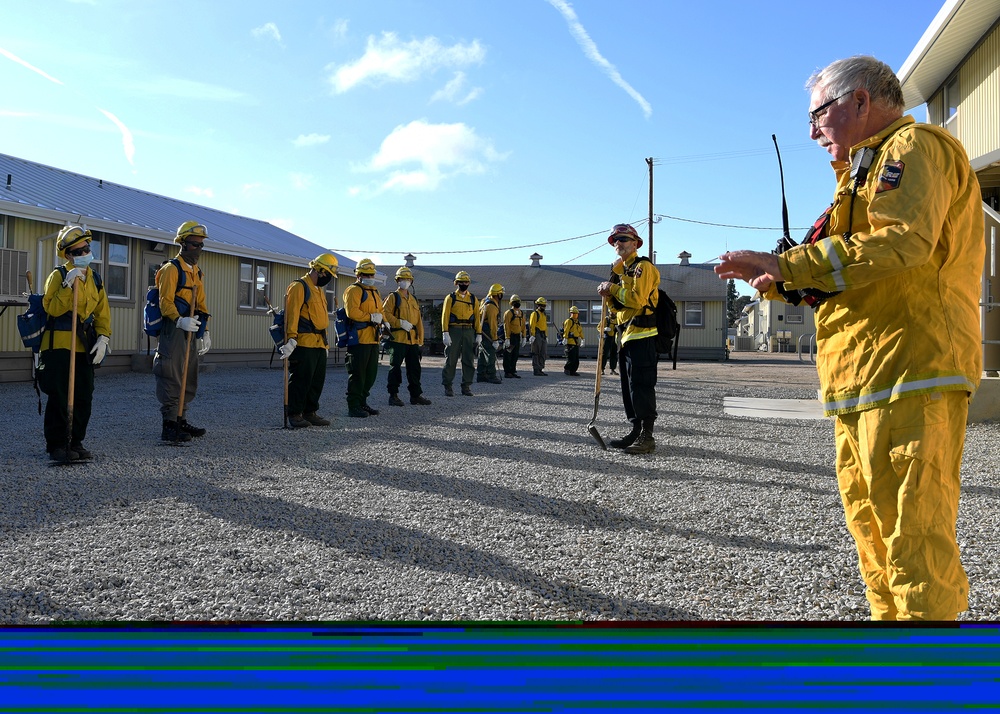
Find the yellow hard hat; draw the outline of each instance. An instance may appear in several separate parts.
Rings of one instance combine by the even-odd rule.
[[[309,262],[309,267],[318,271],[324,271],[335,277],[339,264],[337,258],[331,253],[324,253],[313,260]]]
[[[571,306],[568,311],[572,314],[578,314],[579,312],[579,308],[575,306]]]
[[[471,279],[469,275],[466,271],[463,270],[456,273],[455,277],[454,282],[471,282]]]
[[[520,297],[516,294],[512,294],[509,299],[509,302],[512,303],[516,302],[520,302]]]
[[[413,280],[413,276],[412,272],[409,267],[403,266],[396,271],[395,278],[397,281],[402,280]]]
[[[182,243],[189,237],[199,238],[203,241],[207,239],[207,228],[202,224],[200,224],[195,221],[186,221],[179,226],[177,230],[174,242],[178,244]]]
[[[497,283],[490,286],[489,294],[492,295],[503,294],[504,290],[503,286]]]
[[[67,225],[60,230],[57,242],[57,249],[60,256],[67,259],[66,250],[84,241],[89,244],[93,238],[91,231],[78,225]]]
[[[535,305],[546,306],[547,304],[546,299],[543,297],[538,297],[535,301]]]
[[[364,258],[358,262],[355,268],[355,273],[361,275],[376,275],[376,268],[374,262],[368,258]]]

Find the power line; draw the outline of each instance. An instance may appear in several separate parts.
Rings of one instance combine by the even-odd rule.
[[[495,252],[531,248],[568,242],[603,234],[605,230],[596,232],[552,241],[497,248],[486,248],[467,250],[433,251],[411,251],[424,255],[437,255],[460,254]],[[392,250],[378,251],[354,248],[328,248],[331,252],[350,253],[386,254],[402,252],[399,250]]]
[[[654,214],[655,216],[677,221],[717,227],[722,227],[735,229],[754,230],[779,231],[783,231],[784,228],[746,226],[740,225],[726,224],[709,222],[683,218],[662,214]],[[789,230],[806,230],[809,228],[792,228]]]

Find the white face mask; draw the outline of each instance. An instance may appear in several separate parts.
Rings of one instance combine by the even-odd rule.
[[[376,285],[376,279],[374,278],[362,278],[361,283],[365,286],[372,286]]]
[[[94,259],[93,253],[88,253],[81,256],[73,256],[73,263],[76,268],[86,269]]]
[[[397,284],[400,289],[407,290],[411,287],[411,280],[400,280]]]

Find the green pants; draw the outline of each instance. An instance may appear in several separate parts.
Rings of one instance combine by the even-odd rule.
[[[579,367],[580,359],[579,355],[580,349],[578,345],[568,345],[566,348],[566,356],[567,360],[564,366],[564,372],[567,374],[576,374]]]
[[[289,358],[288,414],[316,413],[319,408],[319,401],[324,387],[327,365],[327,350],[323,348],[312,348],[296,347]]]
[[[48,396],[44,418],[44,435],[48,453],[58,448],[64,448],[69,444],[83,444],[91,414],[94,386],[94,370],[89,353],[77,352],[75,362],[74,403],[72,433],[71,438],[67,439],[68,417],[69,367],[70,353],[68,349],[43,350],[39,356],[38,379],[39,389]]]
[[[496,378],[497,373],[496,366],[496,352],[491,341],[489,341],[484,337],[481,343],[478,357],[477,368],[477,372],[478,378],[488,380]]]
[[[173,321],[164,319],[162,328],[153,362],[152,371],[155,378],[155,390],[156,396],[161,405],[160,409],[163,421],[177,421],[180,403],[181,382],[184,381],[184,406],[186,414],[189,406],[195,399],[198,385],[199,357],[194,334],[178,329]],[[187,375],[184,375],[184,362],[186,349],[188,353]]]
[[[378,370],[379,344],[360,344],[348,347],[345,362],[348,375],[347,396],[347,404],[350,409],[359,409],[366,404],[372,387],[376,381]]]
[[[457,362],[461,357],[462,365],[462,386],[469,386],[473,383],[474,369],[475,330],[471,327],[452,327],[449,331],[453,344],[446,348],[445,359],[445,365],[442,371],[442,385],[451,386],[455,378]]]
[[[405,361],[406,374],[411,399],[422,395],[421,379],[421,349],[420,345],[395,342],[390,342],[389,349],[389,360],[390,368],[387,381],[388,394],[397,395],[402,382],[402,366]]]

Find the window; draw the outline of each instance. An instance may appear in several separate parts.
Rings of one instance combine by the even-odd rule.
[[[684,327],[704,327],[703,305],[702,301],[689,301],[684,303]]]
[[[785,307],[785,322],[789,324],[804,324],[804,303],[797,306],[787,305]]]
[[[943,124],[953,136],[957,136],[958,128],[958,105],[960,100],[958,76],[956,76],[945,85],[944,96],[945,115]]]
[[[126,298],[130,297],[129,287],[131,282],[130,273],[130,240],[126,237],[94,232],[91,247],[93,258],[91,268],[96,271],[102,276],[108,297]]]
[[[239,292],[239,308],[267,310],[267,301],[270,297],[270,263],[245,259],[240,261]],[[257,290],[258,276],[262,277],[263,289]]]
[[[576,300],[571,303],[579,309],[579,322],[584,325],[589,324],[596,324],[600,321],[601,303],[587,300]],[[596,304],[596,313],[594,312]]]

